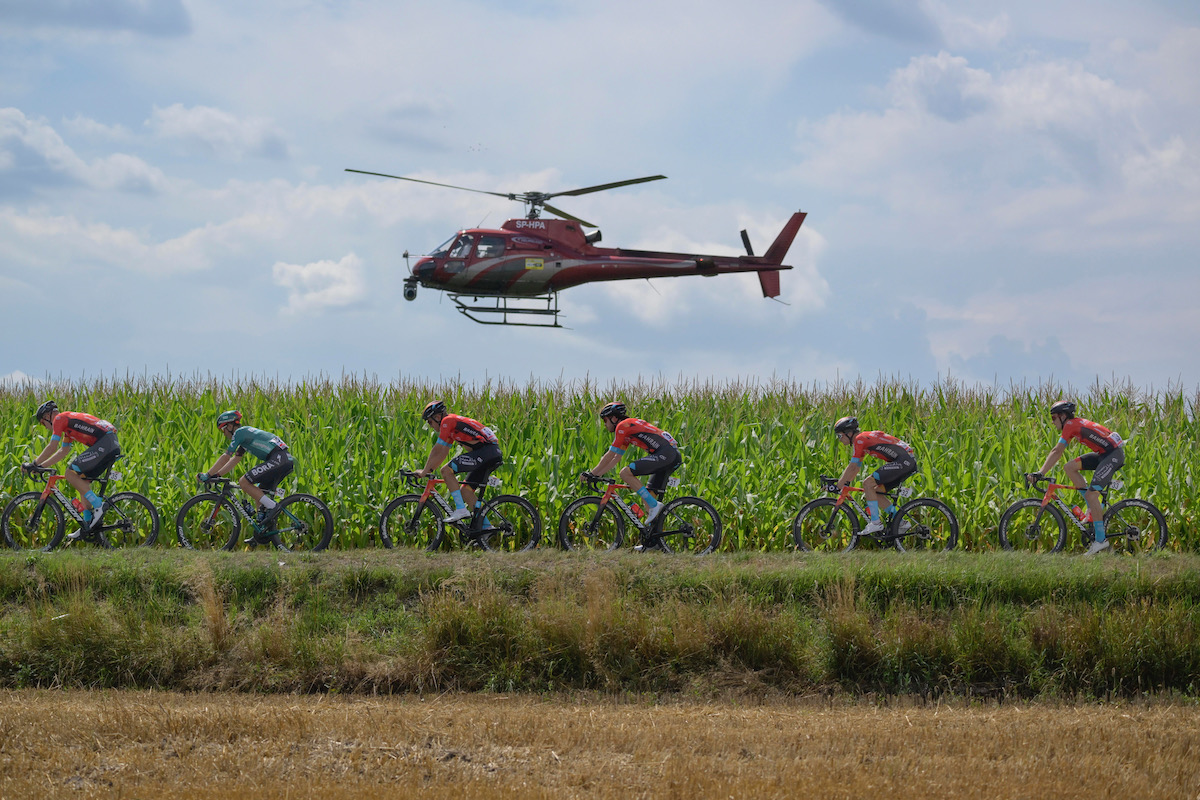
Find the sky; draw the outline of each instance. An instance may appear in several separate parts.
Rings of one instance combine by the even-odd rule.
[[[1146,388],[1200,384],[1200,5],[1191,0],[750,0],[728,3],[537,0],[259,0],[0,0],[0,382],[129,374],[308,377],[348,373],[410,379],[789,379],[804,383],[894,377],[928,383],[950,378],[970,383],[1129,381]],[[466,320],[435,290],[403,301],[404,253],[425,254],[463,227],[496,227],[523,210],[505,199],[347,173],[346,167],[502,192],[559,191],[658,173],[669,179],[554,202],[601,226],[604,245],[721,254],[741,254],[740,228],[762,253],[794,210],[809,214],[785,262],[782,302],[763,299],[754,274],[604,283],[562,292],[563,330],[484,327]]]

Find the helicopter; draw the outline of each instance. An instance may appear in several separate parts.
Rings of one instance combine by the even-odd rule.
[[[428,254],[417,259],[404,283],[403,296],[408,302],[416,299],[419,285],[445,292],[463,315],[480,324],[561,328],[558,291],[578,285],[600,281],[756,272],[765,298],[779,298],[781,271],[793,268],[782,263],[807,214],[801,210],[793,214],[763,256],[755,256],[746,229],[740,232],[746,256],[723,256],[597,247],[602,232],[594,225],[547,202],[561,196],[576,196],[665,179],[661,174],[565,191],[506,193],[482,190],[414,178],[347,168],[346,171],[495,196],[525,203],[526,217],[508,220],[498,229],[463,229]],[[561,219],[542,218],[543,209]]]

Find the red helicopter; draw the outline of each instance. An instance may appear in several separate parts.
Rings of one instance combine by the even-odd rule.
[[[764,297],[775,298],[780,294],[780,271],[793,268],[782,263],[807,214],[794,213],[763,257],[754,255],[746,229],[740,232],[747,256],[721,256],[596,247],[602,236],[596,226],[549,204],[550,199],[561,196],[576,196],[666,178],[658,175],[559,192],[500,193],[375,172],[350,169],[345,171],[480,193],[525,203],[526,218],[507,220],[499,229],[465,229],[412,265],[402,293],[407,301],[416,300],[418,285],[446,292],[462,314],[478,323],[560,328],[557,294],[560,290],[595,281],[757,272]],[[563,219],[541,219],[542,208]],[[583,227],[595,229],[585,234]]]

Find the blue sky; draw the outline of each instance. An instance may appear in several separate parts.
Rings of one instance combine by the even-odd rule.
[[[139,373],[304,375],[348,372],[438,378],[791,377],[804,382],[886,375],[933,381],[948,375],[970,382],[1132,380],[1141,386],[1196,385],[1200,363],[1200,7],[1193,2],[904,0],[768,0],[738,4],[452,0],[437,3],[265,0],[252,4],[190,0],[0,0],[0,378]],[[561,207],[601,225],[606,245],[738,254],[743,226],[761,252],[794,209],[810,213],[783,275],[784,305],[762,299],[753,275],[580,286],[561,294],[568,330],[506,330],[469,324],[432,290],[403,301],[404,251],[426,252],[466,225],[498,226],[521,209],[505,200],[344,173],[347,166],[499,191],[562,190],[662,172],[670,180],[562,201]]]

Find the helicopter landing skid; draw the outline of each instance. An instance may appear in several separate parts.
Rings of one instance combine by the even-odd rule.
[[[492,295],[448,294],[461,314],[480,324],[557,328],[565,327],[558,322],[559,310],[557,292],[542,295],[518,297]],[[532,321],[521,321],[527,318]]]

